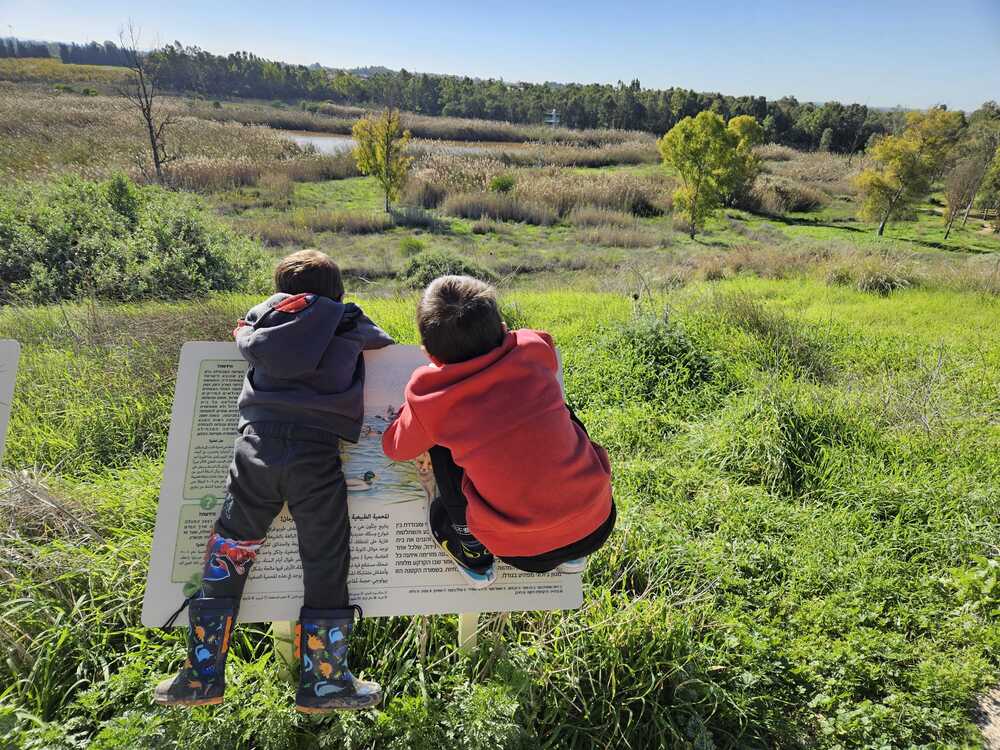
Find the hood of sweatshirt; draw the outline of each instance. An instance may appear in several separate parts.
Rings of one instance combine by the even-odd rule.
[[[345,319],[356,318],[362,313],[356,305],[347,305],[319,295],[299,295],[277,294],[250,310],[244,320],[245,326],[238,328],[237,342],[242,354],[251,366],[257,367],[276,377],[291,378],[315,371]]]
[[[357,305],[310,294],[277,294],[250,310],[233,332],[239,351],[249,365],[239,403],[241,427],[252,422],[284,422],[325,429],[353,441],[357,440],[363,414],[364,350],[379,348],[393,343],[392,339],[369,319]]]

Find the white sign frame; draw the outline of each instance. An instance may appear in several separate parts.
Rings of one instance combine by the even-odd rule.
[[[19,342],[5,339],[0,341],[0,466],[2,463],[14,390],[21,350]]]
[[[366,434],[356,447],[344,442],[345,474],[357,486],[351,467],[364,468],[372,458],[372,444],[362,447],[366,439],[377,442],[382,472],[393,481],[394,471],[408,471],[413,478],[405,487],[400,481],[376,493],[350,490],[348,504],[352,522],[350,591],[352,603],[361,604],[366,616],[385,616],[563,609],[578,608],[582,603],[581,576],[558,573],[528,574],[498,563],[496,582],[485,591],[468,588],[426,530],[426,491],[419,485],[417,469],[409,464],[393,464],[381,454],[379,435],[368,431],[373,423],[387,424],[383,415],[389,406],[397,407],[403,402],[403,387],[414,367],[427,362],[419,347],[396,345],[366,353],[365,413]],[[217,476],[224,451],[231,453],[236,431],[235,395],[246,366],[233,343],[188,342],[182,348],[142,616],[143,625],[161,627],[187,594],[195,588],[197,576],[178,581],[194,568],[194,554],[203,548],[221,501],[220,491],[207,495],[216,505],[198,508],[199,476]],[[293,582],[286,573],[296,557],[294,525],[285,509],[273,525],[248,579],[239,615],[242,622],[279,622],[297,619],[302,601],[301,577]],[[213,395],[215,406],[232,403],[232,417],[224,422],[197,418],[198,405]],[[201,530],[193,548],[194,534],[180,534],[179,523]],[[210,472],[201,457],[212,456]],[[196,429],[210,436],[198,439]],[[397,553],[405,543],[407,555]]]

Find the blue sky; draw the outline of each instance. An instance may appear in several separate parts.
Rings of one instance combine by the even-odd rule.
[[[645,87],[678,86],[730,94],[793,95],[801,100],[857,102],[878,106],[924,107],[940,103],[971,110],[987,99],[1000,99],[1000,0],[868,0],[716,0],[710,3],[682,2],[478,2],[341,2],[182,0],[159,4],[116,1],[0,0],[0,34],[64,41],[116,40],[119,27],[130,18],[142,29],[145,44],[178,40],[220,53],[246,49],[271,59],[345,67],[379,64],[393,68],[530,81],[612,82],[638,77]]]

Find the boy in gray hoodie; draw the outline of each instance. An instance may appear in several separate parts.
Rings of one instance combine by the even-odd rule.
[[[301,660],[301,676],[295,707],[306,714],[371,707],[381,700],[380,686],[354,678],[347,663],[347,644],[357,608],[348,604],[349,531],[346,481],[341,467],[339,441],[358,441],[363,417],[364,351],[394,342],[353,303],[343,304],[344,290],[339,268],[326,254],[306,249],[282,259],[275,271],[276,294],[250,311],[233,332],[238,348],[249,365],[239,402],[239,429],[223,507],[206,547],[202,589],[190,602],[189,657],[180,674],[157,685],[154,700],[163,705],[202,705],[222,702],[225,684],[225,660],[244,585],[269,526],[286,501],[296,523],[304,584],[304,605],[301,611],[296,648]]]

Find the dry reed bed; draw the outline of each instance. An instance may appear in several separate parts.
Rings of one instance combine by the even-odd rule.
[[[96,180],[116,171],[127,171],[138,177],[142,171],[139,166],[148,151],[148,141],[140,116],[118,98],[106,96],[87,97],[30,90],[8,84],[0,86],[0,176],[9,179],[45,180],[62,173],[71,172]],[[176,120],[167,129],[168,149],[180,157],[169,166],[175,186],[195,190],[212,190],[252,184],[266,171],[283,171],[293,180],[324,179],[356,175],[353,162],[341,155],[322,155],[302,149],[269,128],[208,121],[194,116],[197,110],[179,99],[162,98],[162,112]]]

